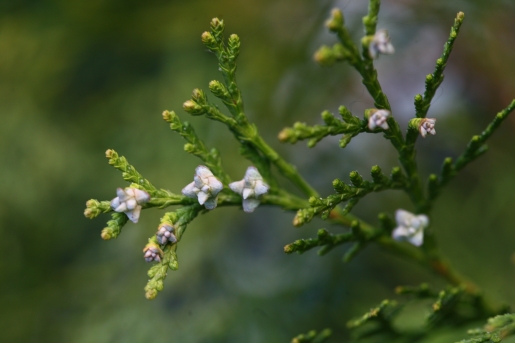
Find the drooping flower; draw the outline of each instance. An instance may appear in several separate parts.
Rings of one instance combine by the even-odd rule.
[[[229,187],[236,193],[242,195],[243,199],[242,205],[245,212],[251,213],[259,206],[260,202],[259,198],[264,194],[268,193],[269,186],[263,182],[263,179],[256,167],[251,166],[247,168],[244,179],[229,184]]]
[[[419,125],[418,129],[421,135],[421,136],[425,138],[428,133],[432,135],[433,135],[437,134],[434,128],[436,122],[436,118],[423,118]]]
[[[117,188],[117,197],[111,200],[111,207],[114,211],[119,212],[125,213],[131,222],[137,223],[140,215],[141,209],[143,204],[147,203],[150,199],[150,195],[146,192],[140,189],[127,187],[126,189]]]
[[[392,54],[396,51],[390,41],[390,38],[388,34],[387,30],[380,30],[375,33],[369,45],[369,54],[372,59],[377,59],[379,54]]]
[[[369,113],[368,122],[368,127],[370,130],[374,130],[378,127],[382,128],[384,130],[388,130],[389,128],[387,121],[388,117],[391,115],[390,111],[382,109],[371,109]]]
[[[164,223],[159,226],[158,231],[156,234],[156,238],[159,244],[164,245],[168,243],[169,242],[173,244],[177,242],[176,236],[174,234],[175,228],[171,225],[167,223]]]
[[[144,259],[145,257],[146,262],[153,262],[151,261],[161,262],[161,260],[163,256],[163,252],[157,244],[153,243],[148,243],[143,250],[144,254]]]
[[[405,240],[416,246],[421,246],[423,243],[424,234],[424,230],[429,224],[429,220],[427,216],[422,214],[420,215],[416,215],[407,211],[401,209],[397,209],[395,216],[396,220],[398,226],[393,230],[392,234],[392,238],[399,241],[403,241]]]
[[[191,198],[197,198],[200,205],[204,205],[206,209],[213,210],[217,205],[217,194],[223,189],[223,185],[206,166],[200,165],[195,170],[194,181],[182,189],[182,194]]]

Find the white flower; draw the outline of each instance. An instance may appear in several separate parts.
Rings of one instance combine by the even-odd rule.
[[[137,223],[140,215],[141,209],[143,204],[147,203],[150,199],[150,195],[146,192],[142,190],[135,188],[130,188],[128,187],[124,189],[117,187],[117,197],[112,200],[110,205],[113,210],[117,212],[121,212],[125,213],[132,222]]]
[[[159,244],[163,245],[167,243],[167,242],[171,242],[173,244],[177,242],[177,240],[174,234],[175,229],[174,228],[174,227],[169,224],[165,223],[164,223],[159,226],[158,231],[156,234],[156,238],[159,243]]]
[[[436,120],[437,119],[431,118],[424,118],[420,123],[419,128],[418,128],[421,135],[421,136],[425,138],[427,134],[428,133],[432,135],[433,135],[437,134],[434,128]]]
[[[407,240],[412,244],[416,246],[421,246],[423,242],[424,235],[423,230],[427,227],[429,223],[429,218],[425,215],[416,215],[402,209],[398,209],[395,215],[397,226],[392,233],[392,238],[399,241]]]
[[[206,166],[200,165],[195,170],[194,181],[182,189],[182,194],[191,198],[197,198],[200,205],[204,205],[206,209],[213,210],[217,205],[217,194],[223,189],[223,185]]]
[[[390,41],[390,38],[386,30],[378,30],[375,34],[372,40],[369,45],[369,54],[372,59],[377,59],[379,54],[393,54],[395,51],[393,46]]]
[[[391,113],[388,110],[378,109],[369,116],[368,124],[368,128],[371,130],[377,129],[375,128],[380,127],[385,130],[389,129],[387,122],[386,122]]]
[[[249,213],[254,211],[258,207],[260,203],[259,197],[268,192],[269,186],[264,183],[262,177],[256,168],[252,166],[247,168],[244,178],[240,181],[234,182],[229,184],[229,187],[236,193],[242,195],[243,199],[242,203],[244,211]]]

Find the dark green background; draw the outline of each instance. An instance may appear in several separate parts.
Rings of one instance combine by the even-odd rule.
[[[368,177],[370,166],[378,164],[386,171],[397,164],[393,148],[377,134],[358,137],[344,151],[338,148],[337,139],[328,139],[310,151],[303,143],[293,146],[279,144],[276,133],[297,120],[320,124],[319,113],[326,109],[334,112],[341,103],[358,115],[373,104],[353,70],[343,64],[327,69],[316,66],[311,55],[321,45],[335,42],[322,26],[332,6],[342,7],[356,43],[362,35],[361,18],[366,12],[366,1],[252,0],[239,1],[1,0],[0,5],[0,243],[0,342],[287,342],[296,334],[311,329],[334,328],[337,343],[347,337],[345,323],[386,298],[394,298],[394,286],[428,281],[436,287],[445,286],[430,273],[372,246],[346,266],[341,261],[345,246],[320,259],[314,252],[288,256],[281,251],[284,245],[298,238],[314,236],[320,226],[339,233],[343,229],[316,221],[300,229],[290,226],[294,214],[263,207],[248,215],[235,208],[218,209],[191,224],[179,247],[180,270],[169,274],[163,292],[151,303],[143,297],[147,266],[140,251],[155,230],[162,211],[146,210],[137,226],[129,222],[119,239],[103,242],[99,235],[109,216],[88,220],[83,215],[86,199],[112,199],[116,188],[126,185],[119,172],[108,166],[103,151],[113,147],[157,186],[177,192],[191,181],[198,160],[182,151],[183,141],[161,118],[162,110],[175,110],[183,120],[190,120],[208,145],[220,147],[227,171],[237,180],[249,165],[237,153],[238,146],[224,126],[201,118],[192,118],[180,109],[195,87],[207,88],[208,81],[219,78],[215,58],[201,45],[200,36],[214,15],[225,20],[228,33],[239,33],[242,45],[238,76],[248,115],[271,145],[284,154],[323,195],[329,195],[333,178],[347,179],[349,172],[356,169]],[[515,6],[513,1],[383,1],[378,28],[389,29],[397,53],[393,56],[382,56],[375,65],[402,128],[413,114],[412,97],[423,90],[424,75],[431,73],[457,11],[465,11],[466,19],[447,68],[447,78],[436,95],[429,116],[437,118],[437,136],[418,141],[419,161],[425,176],[438,170],[444,156],[458,156],[472,135],[480,132],[495,115],[515,97]],[[498,302],[515,306],[515,219],[514,202],[515,116],[508,119],[490,141],[491,152],[472,164],[447,187],[430,218],[444,251],[456,267],[486,290]],[[374,224],[379,211],[412,210],[406,196],[394,191],[371,196],[356,207],[355,212]],[[404,325],[417,325],[428,309],[414,308]],[[442,343],[463,338],[466,329],[459,328],[456,336],[445,336]]]

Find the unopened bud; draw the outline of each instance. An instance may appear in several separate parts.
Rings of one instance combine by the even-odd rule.
[[[211,33],[206,31],[201,35],[201,37],[202,43],[207,47],[212,50],[213,50],[217,48],[217,44],[215,39]]]
[[[336,61],[336,57],[333,52],[333,50],[329,47],[325,45],[324,45],[317,50],[314,55],[314,59],[319,65],[324,66],[329,66],[333,65]]]
[[[432,135],[436,134],[435,128],[436,119],[434,118],[414,118],[410,120],[408,124],[408,128],[414,129],[419,131],[421,135],[421,136],[425,138],[428,133]]]
[[[228,46],[229,50],[235,58],[239,54],[241,42],[240,44],[240,38],[235,34],[231,34],[229,37],[228,42]]]
[[[149,242],[145,247],[143,250],[144,256],[146,262],[153,262],[151,261],[161,262],[161,260],[163,256],[163,252],[158,245],[152,242]]]
[[[223,29],[224,25],[223,20],[220,20],[216,17],[212,19],[210,23],[212,29],[215,30]]]
[[[112,237],[110,228],[106,227],[108,228],[104,228],[101,233],[101,238],[104,240],[110,240]]]
[[[212,93],[217,97],[223,99],[227,99],[229,96],[228,92],[226,88],[221,82],[216,80],[212,80],[209,84],[209,88]]]
[[[116,152],[114,150],[110,149],[108,149],[105,154],[107,155],[105,156],[109,159],[110,159],[117,156]]]
[[[204,111],[202,107],[199,104],[192,100],[187,100],[187,101],[183,103],[183,109],[187,112],[193,115],[200,115],[204,113]]]
[[[338,9],[336,8],[331,11],[331,16],[326,22],[326,26],[330,31],[334,32],[338,32],[343,27],[344,21],[343,13]]]
[[[363,183],[363,179],[361,175],[356,171],[352,171],[350,174],[350,179],[353,185],[357,187],[360,187]]]
[[[280,131],[278,135],[278,139],[282,142],[289,142],[290,139],[293,135],[293,130],[289,128],[286,128],[281,131]]]
[[[199,104],[201,105],[205,103],[206,101],[206,97],[204,93],[201,89],[195,88],[192,92],[192,100],[193,100]]]

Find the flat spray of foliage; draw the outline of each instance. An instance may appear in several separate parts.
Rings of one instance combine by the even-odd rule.
[[[316,216],[347,229],[342,233],[332,233],[322,227],[314,238],[300,239],[283,247],[286,254],[302,253],[319,246],[318,254],[323,255],[340,245],[349,245],[343,258],[347,263],[370,244],[377,244],[438,274],[450,285],[437,293],[424,284],[416,287],[398,287],[397,293],[406,295],[405,303],[385,300],[362,316],[347,323],[355,342],[414,342],[426,338],[442,326],[461,325],[480,320],[488,320],[484,328],[470,331],[471,336],[462,343],[498,342],[515,331],[515,316],[491,304],[476,285],[456,272],[441,254],[430,226],[431,209],[441,190],[461,169],[487,151],[486,141],[515,107],[515,100],[497,114],[483,132],[473,136],[462,154],[457,158],[445,157],[440,173],[431,174],[427,180],[422,180],[417,165],[415,145],[419,135],[436,134],[435,119],[426,118],[436,91],[443,80],[446,65],[464,18],[462,11],[457,14],[441,56],[436,62],[434,72],[425,77],[425,92],[414,96],[415,117],[409,121],[407,132],[403,134],[377,77],[374,61],[381,54],[392,54],[394,50],[386,31],[376,31],[380,0],[370,0],[368,13],[363,19],[365,34],[359,45],[352,41],[345,26],[342,12],[335,8],[326,24],[327,28],[337,36],[338,42],[332,46],[323,46],[315,54],[315,61],[324,66],[330,66],[338,62],[347,62],[361,75],[363,83],[373,100],[375,108],[366,110],[364,116],[354,115],[342,104],[337,117],[328,111],[322,113],[323,125],[310,126],[299,122],[279,133],[279,141],[293,143],[306,139],[311,148],[326,136],[340,135],[340,148],[345,148],[357,134],[382,134],[398,152],[398,165],[387,174],[377,165],[371,167],[370,179],[354,171],[349,174],[349,182],[337,179],[332,182],[335,193],[324,198],[302,177],[295,167],[278,154],[260,135],[257,128],[245,114],[243,99],[236,80],[237,61],[241,42],[237,35],[224,36],[225,23],[215,17],[210,24],[210,30],[202,34],[202,42],[216,57],[223,79],[210,81],[208,90],[226,106],[226,113],[210,101],[202,89],[194,89],[192,97],[183,104],[183,109],[191,115],[201,116],[224,124],[240,146],[240,154],[255,168],[249,168],[243,180],[236,182],[226,173],[218,149],[208,148],[195,132],[194,128],[172,111],[163,111],[163,119],[170,124],[170,128],[187,140],[183,150],[198,157],[203,165],[197,169],[194,182],[177,193],[157,188],[140,174],[125,158],[111,149],[106,152],[109,164],[122,172],[122,178],[130,183],[126,189],[118,189],[118,197],[110,201],[88,200],[85,216],[92,219],[103,213],[110,213],[111,217],[100,236],[106,240],[116,238],[129,219],[137,223],[140,211],[153,207],[164,208],[176,206],[175,210],[168,212],[161,218],[156,234],[150,238],[144,250],[144,258],[153,264],[148,272],[149,280],[145,290],[147,299],[154,299],[163,288],[168,270],[178,270],[177,249],[189,223],[197,217],[221,206],[242,206],[246,212],[252,212],[260,204],[297,212],[293,219],[293,226],[303,226]],[[377,223],[368,223],[352,214],[353,207],[370,193],[394,189],[404,191],[411,200],[414,214],[400,209],[396,214],[379,213]],[[425,325],[417,331],[404,332],[395,325],[394,319],[408,302],[428,300],[433,304]],[[331,329],[297,335],[291,342],[325,342],[330,338]],[[285,190],[276,179],[275,172],[279,172],[306,196],[298,197]]]

